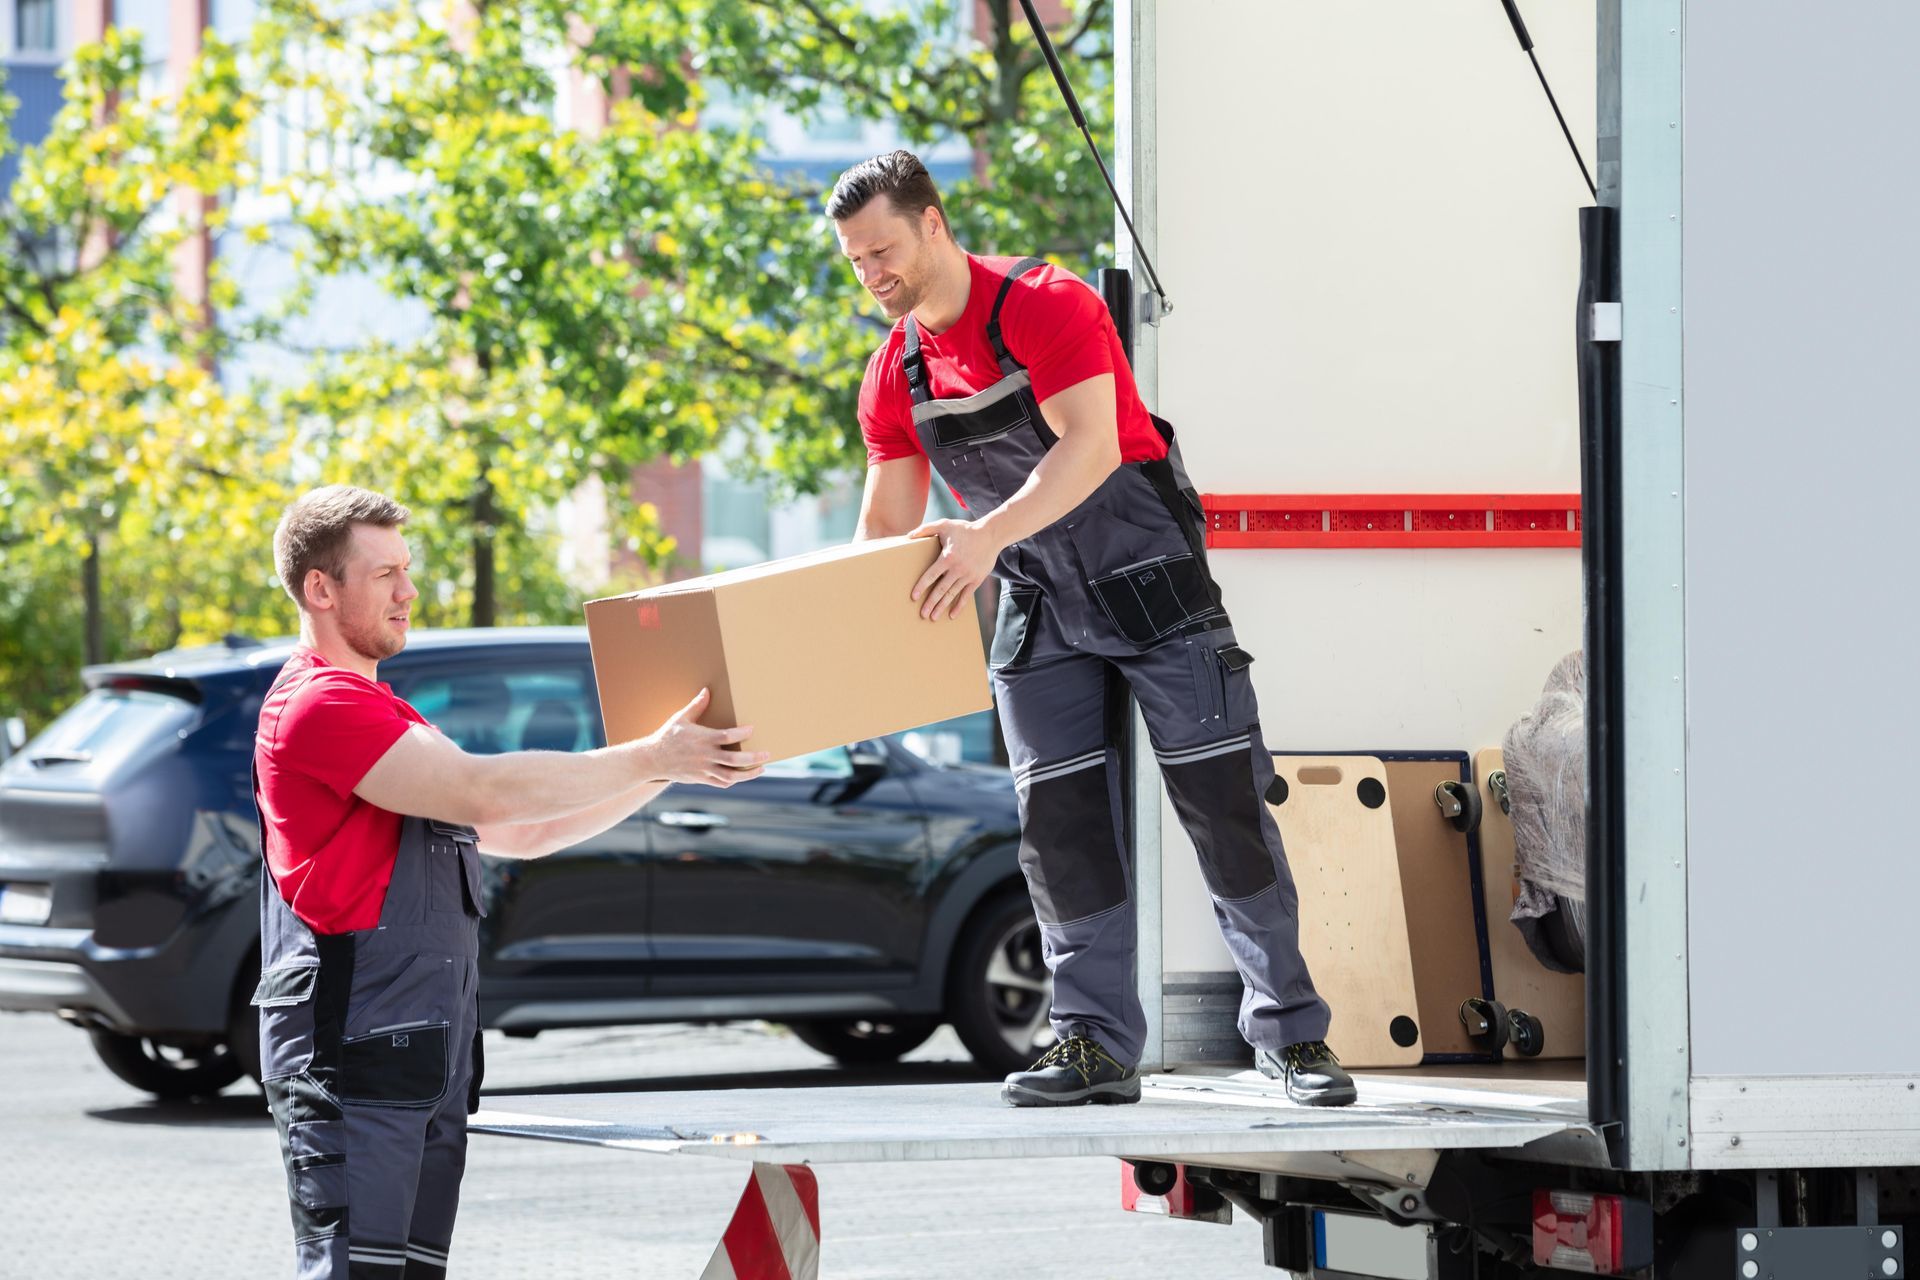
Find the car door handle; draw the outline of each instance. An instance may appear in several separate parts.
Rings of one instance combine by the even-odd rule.
[[[703,831],[728,825],[728,819],[723,816],[697,811],[669,811],[656,814],[655,821],[661,825],[684,830]]]

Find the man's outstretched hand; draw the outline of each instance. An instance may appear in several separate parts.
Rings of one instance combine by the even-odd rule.
[[[768,753],[733,749],[753,735],[752,725],[714,730],[697,722],[710,703],[710,691],[704,688],[689,703],[639,744],[652,779],[726,787],[760,776],[769,758]]]
[[[973,594],[992,571],[1003,547],[995,536],[977,523],[948,519],[925,523],[908,535],[913,538],[937,538],[943,550],[914,587],[911,598],[920,604],[920,616],[930,620],[957,618],[970,603]]]

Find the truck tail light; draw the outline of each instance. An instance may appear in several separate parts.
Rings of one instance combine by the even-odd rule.
[[[1652,1214],[1650,1205],[1617,1195],[1536,1189],[1533,1194],[1533,1260],[1538,1265],[1587,1274],[1614,1276],[1628,1274],[1652,1265]]]

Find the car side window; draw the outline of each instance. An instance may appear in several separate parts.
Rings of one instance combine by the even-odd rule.
[[[853,776],[854,770],[849,750],[845,747],[837,747],[771,763],[766,770],[766,776],[775,777],[829,779],[847,779]]]
[[[584,666],[560,665],[513,667],[486,666],[423,671],[395,685],[397,692],[462,749],[475,754],[494,754],[521,750],[578,751],[594,747],[596,720],[591,710],[593,697],[590,676]]]

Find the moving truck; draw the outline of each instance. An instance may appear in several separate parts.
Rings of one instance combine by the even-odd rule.
[[[1908,940],[1920,873],[1905,795],[1915,707],[1913,540],[1905,484],[1920,468],[1907,361],[1920,343],[1910,130],[1920,113],[1920,10],[1891,0],[1814,7],[1649,0],[1525,0],[1538,78],[1499,0],[1119,0],[1114,171],[1171,309],[1128,249],[1107,284],[1149,405],[1174,423],[1209,512],[1212,571],[1224,589],[1291,792],[1277,796],[1318,972],[1332,974],[1336,1044],[1358,1068],[1360,1105],[1326,1112],[1293,1108],[1237,1056],[1235,981],[1187,841],[1161,793],[1150,750],[1136,750],[1132,809],[1151,1075],[1141,1105],[1037,1113],[1000,1107],[991,1086],[710,1093],[498,1100],[479,1128],[785,1166],[848,1161],[1112,1154],[1129,1162],[1129,1203],[1196,1218],[1248,1212],[1264,1223],[1267,1262],[1300,1275],[1445,1277],[1585,1273],[1812,1280],[1905,1274],[1904,1228],[1920,1209],[1920,1049]],[[1535,706],[1550,671],[1576,650],[1585,652],[1585,877],[1577,898],[1585,973],[1552,974],[1518,943],[1491,750]],[[1540,88],[1550,80],[1567,123],[1564,137]]]

